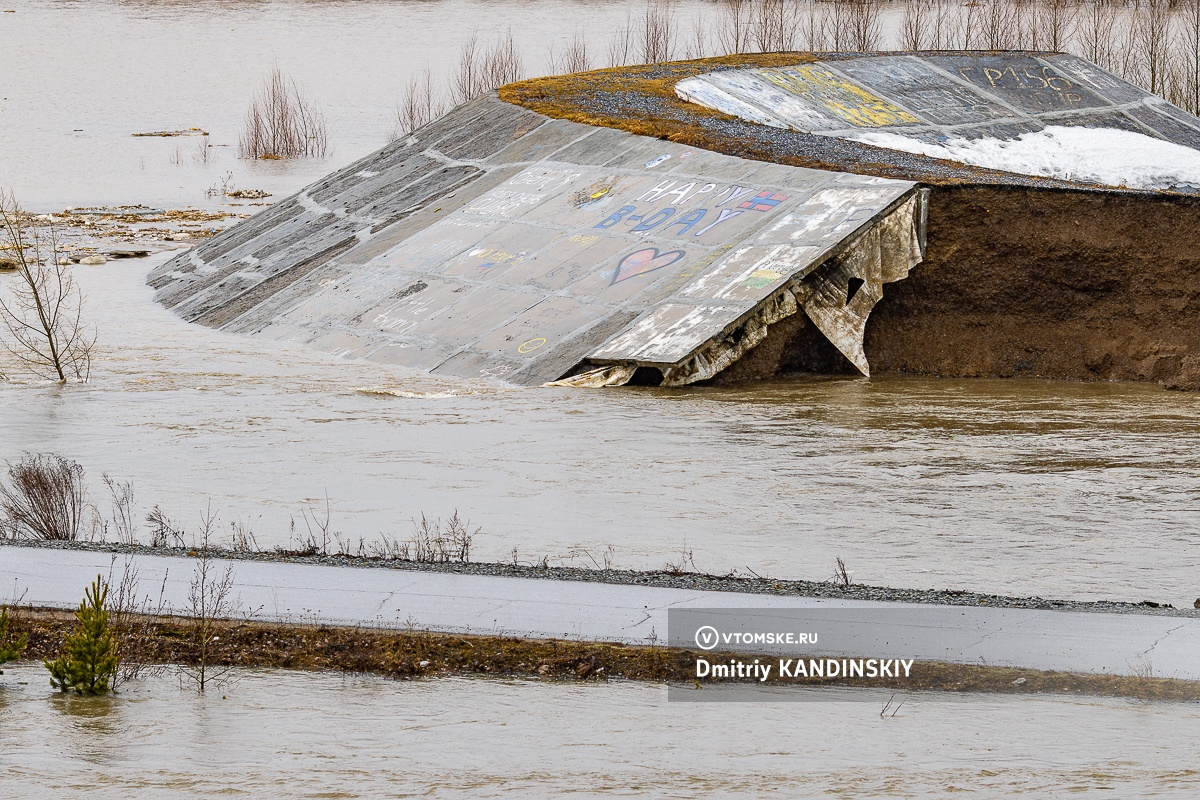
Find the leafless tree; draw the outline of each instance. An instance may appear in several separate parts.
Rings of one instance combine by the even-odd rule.
[[[879,49],[882,37],[881,18],[881,5],[873,0],[846,0],[837,4],[848,6],[847,14],[849,49],[859,52],[867,52]]]
[[[697,14],[692,18],[691,36],[685,44],[685,59],[697,59],[707,57],[710,53],[710,38],[707,19],[701,14]]]
[[[820,51],[828,48],[829,18],[825,4],[817,2],[817,0],[806,0],[804,7],[804,12],[801,16],[799,36],[806,50],[813,51]]]
[[[913,0],[905,4],[899,31],[899,43],[901,50],[916,51],[929,49],[932,37],[930,32],[932,11],[930,0]]]
[[[1142,0],[1134,9],[1135,21],[1131,32],[1132,44],[1131,53],[1132,57],[1127,64],[1127,77],[1152,93],[1165,94],[1171,45],[1171,10],[1167,0]]]
[[[111,559],[107,585],[114,588],[108,595],[106,603],[116,635],[118,660],[113,679],[113,688],[146,675],[161,673],[164,667],[154,665],[150,659],[156,632],[151,618],[162,615],[165,605],[165,587],[169,570],[164,572],[163,582],[159,589],[158,605],[152,605],[150,595],[139,597],[139,570],[130,558],[126,558],[119,578],[115,574],[118,559],[115,554]]]
[[[1010,0],[992,0],[983,7],[980,22],[980,41],[985,49],[994,50],[1009,49],[1014,46],[1017,29],[1017,6]]]
[[[8,252],[16,273],[9,283],[7,297],[0,297],[0,317],[8,334],[2,343],[5,350],[25,368],[37,376],[65,383],[70,379],[86,381],[90,375],[91,358],[96,339],[95,331],[83,323],[83,298],[72,276],[70,262],[59,254],[56,235],[52,226],[43,227],[32,217],[21,209],[12,193],[0,190],[0,251]]]
[[[1077,43],[1078,54],[1104,68],[1108,69],[1114,66],[1113,40],[1118,10],[1116,5],[1106,0],[1088,0],[1083,4],[1079,20]]]
[[[211,682],[220,682],[227,678],[230,668],[215,668],[211,663],[213,647],[217,639],[217,621],[231,616],[236,609],[233,595],[234,577],[232,566],[227,566],[222,571],[212,556],[212,545],[216,516],[210,508],[201,516],[201,525],[196,546],[197,557],[188,597],[188,610],[195,649],[195,663],[180,667],[180,676],[188,681],[202,694]]]

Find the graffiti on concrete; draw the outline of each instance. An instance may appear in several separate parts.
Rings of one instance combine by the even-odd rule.
[[[682,79],[675,88],[681,98],[758,123],[833,136],[851,136],[865,129],[885,128],[924,140],[939,141],[951,137],[1007,139],[1051,125],[1092,125],[1129,130],[1191,147],[1200,146],[1200,119],[1078,57],[1064,54],[984,53],[927,53],[858,57],[790,67],[729,70]]]
[[[735,350],[712,348],[749,324],[759,333],[784,310],[797,311],[791,287],[898,212],[901,228],[923,231],[923,219],[903,210],[920,194],[913,183],[754,162],[647,138],[549,118],[485,97],[286,200],[164,265],[150,276],[160,300],[188,319],[230,330],[308,344],[338,356],[370,359],[445,375],[539,385],[589,367],[617,366],[603,380],[617,384],[639,366],[658,366],[680,384],[709,377]],[[826,80],[823,96],[853,100],[881,120],[886,108]]]

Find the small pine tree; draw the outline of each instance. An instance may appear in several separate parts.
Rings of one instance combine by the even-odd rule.
[[[65,640],[63,654],[56,660],[43,662],[51,675],[51,685],[63,692],[70,690],[86,695],[99,695],[107,693],[111,689],[118,658],[117,644],[105,605],[108,587],[98,574],[96,581],[85,590],[85,597],[75,614],[78,622],[76,629]]]
[[[10,620],[7,607],[0,607],[0,665],[15,660],[20,657],[27,643],[27,635],[23,634],[18,637],[10,637],[9,630]]]

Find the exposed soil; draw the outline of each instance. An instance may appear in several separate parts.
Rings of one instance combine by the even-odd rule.
[[[1016,187],[960,186],[933,188],[930,198],[927,256],[904,281],[884,285],[884,296],[869,317],[863,345],[874,373],[906,373],[955,377],[1024,377],[1057,379],[1155,381],[1176,389],[1200,389],[1200,223],[1200,200],[1176,196],[1123,194]],[[774,325],[765,340],[720,377],[723,383],[793,371],[856,374],[852,366],[799,314]]]
[[[931,192],[927,258],[905,281],[888,285],[866,326],[865,349],[875,371],[946,375],[1157,381],[1176,388],[1200,389],[1200,331],[1196,323],[1200,309],[1200,200],[1173,196],[1135,196],[1093,192],[991,187],[937,187]]]
[[[785,131],[735,120],[676,98],[672,87],[681,78],[706,71],[812,61],[812,53],[776,53],[604,70],[522,82],[500,89],[500,97],[547,115],[654,136],[746,158],[919,181],[931,187],[927,257],[904,282],[888,284],[867,325],[864,346],[873,373],[908,373],[956,377],[1035,377],[1056,379],[1156,381],[1175,389],[1200,390],[1200,293],[1195,282],[1200,266],[1200,200],[1186,195],[1106,189],[981,169],[820,136]],[[799,315],[774,325],[767,339],[720,377],[723,383],[789,372],[852,373],[854,368]],[[818,54],[832,61],[847,55]]]
[[[445,634],[418,630],[400,631],[239,621],[217,622],[217,639],[211,643],[209,665],[343,671],[380,674],[396,678],[478,675],[574,680],[619,679],[699,685],[694,676],[697,653],[686,649],[604,643]],[[1044,693],[1134,697],[1139,699],[1189,702],[1200,699],[1200,682],[1158,678],[1071,674],[1011,668],[915,662],[909,678],[772,680],[767,683],[998,693]],[[123,635],[123,657],[129,662],[196,665],[199,651],[193,623],[185,618],[135,616]],[[28,634],[28,645],[21,658],[45,659],[55,657],[75,623],[73,614],[58,609],[13,609],[10,635]],[[727,663],[734,654],[714,652],[701,654],[711,663]]]

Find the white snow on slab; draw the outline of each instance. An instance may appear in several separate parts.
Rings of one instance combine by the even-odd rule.
[[[1200,151],[1131,131],[1107,128],[1048,126],[1042,130],[1024,134],[1014,139],[981,138],[977,139],[953,138],[936,144],[895,133],[877,131],[848,134],[845,138],[876,146],[960,162],[971,165],[1028,175],[1094,183],[1133,189],[1166,189],[1174,187],[1200,187]]]
[[[231,616],[256,620],[392,628],[415,628],[450,632],[639,643],[666,641],[668,609],[743,609],[723,616],[735,624],[778,626],[778,612],[839,608],[874,610],[905,608],[930,610],[917,625],[893,626],[895,616],[866,614],[836,655],[878,657],[882,648],[904,650],[889,656],[1075,672],[1132,675],[1152,668],[1155,676],[1200,680],[1200,618],[887,603],[427,572],[236,560],[216,562],[218,574],[232,568],[237,608]],[[116,583],[129,566],[138,569],[139,596],[148,596],[152,607],[158,604],[161,587],[164,613],[188,613],[188,591],[197,562],[193,559],[154,556],[116,557],[108,553],[0,545],[0,604],[18,598],[23,606],[77,608],[85,587],[99,574]]]

